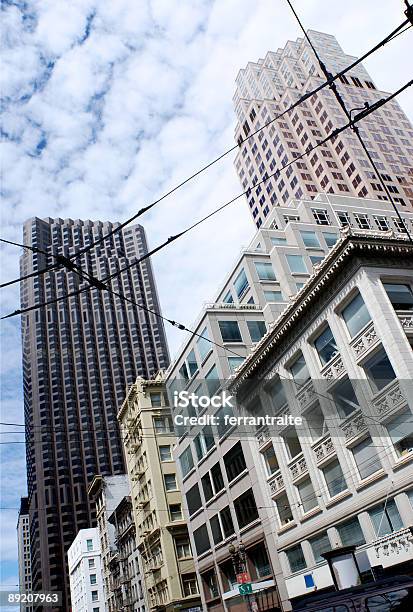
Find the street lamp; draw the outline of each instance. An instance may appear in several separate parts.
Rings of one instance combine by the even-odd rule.
[[[232,543],[228,546],[228,550],[231,556],[234,570],[237,579],[237,583],[240,585],[250,582],[246,560],[246,549],[241,540],[238,546],[236,546]],[[243,596],[245,596],[247,600],[247,604],[249,612],[255,612],[258,608],[255,598],[251,598],[250,592]]]

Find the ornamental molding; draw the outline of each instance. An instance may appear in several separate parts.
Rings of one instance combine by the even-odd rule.
[[[366,423],[362,414],[360,410],[350,416],[347,421],[343,422],[340,426],[344,434],[346,443],[364,433],[368,430]]]
[[[372,402],[380,418],[381,417],[388,414],[389,414],[397,409],[401,404],[405,403],[406,400],[400,388],[398,380],[395,380],[390,387],[386,389],[384,394],[382,394]]]
[[[270,490],[270,494],[273,495],[279,493],[283,488],[284,490],[285,486],[283,477],[281,473],[277,473],[276,475],[273,475],[272,479],[269,483]]]
[[[357,359],[363,355],[373,346],[380,340],[375,329],[372,321],[365,330],[354,339],[352,340],[351,345]]]

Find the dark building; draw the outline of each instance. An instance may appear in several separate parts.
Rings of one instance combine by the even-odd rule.
[[[67,551],[78,531],[95,525],[95,508],[88,502],[87,489],[95,474],[107,475],[125,473],[123,448],[116,415],[128,389],[138,376],[149,378],[168,365],[169,357],[162,320],[104,290],[90,289],[79,294],[22,315],[23,373],[32,572],[32,587],[34,591],[45,590],[63,591],[64,609],[69,609],[69,586],[67,568]],[[26,275],[57,263],[52,254],[70,256],[116,228],[117,224],[66,219],[34,218],[24,223],[24,243],[46,251],[48,255],[25,251],[21,259],[21,274]],[[139,224],[117,232],[102,243],[74,260],[83,270],[103,279],[148,251],[144,229]],[[55,269],[21,282],[21,308],[52,300],[86,287],[89,283],[68,269]],[[160,311],[155,283],[150,261],[146,260],[113,279],[111,287],[145,307]]]

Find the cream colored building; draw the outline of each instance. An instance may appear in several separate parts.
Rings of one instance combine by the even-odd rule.
[[[136,528],[137,547],[141,556],[144,574],[143,581],[150,609],[165,610],[181,609],[201,610],[198,587],[187,527],[182,508],[182,497],[176,473],[176,464],[173,458],[173,448],[176,442],[172,424],[171,411],[167,404],[163,377],[159,374],[155,380],[147,381],[139,378],[130,389],[118,415],[123,434],[128,472],[131,484],[131,495]]]

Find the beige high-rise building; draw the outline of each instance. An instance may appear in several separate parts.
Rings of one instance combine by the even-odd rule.
[[[347,130],[277,175],[277,170],[323,139],[335,128],[348,122],[331,89],[326,87],[280,119],[261,129],[257,135],[244,139],[257,130],[267,124],[307,92],[314,90],[325,80],[313,52],[305,39],[299,38],[274,52],[270,50],[264,58],[247,64],[246,68],[240,70],[236,80],[236,90],[233,100],[238,121],[234,135],[240,146],[235,161],[236,169],[244,189],[248,191],[248,204],[256,226],[260,227],[273,206],[284,205],[292,198],[312,198],[320,192],[388,200],[381,184],[353,131]],[[359,123],[360,132],[395,202],[411,211],[413,204],[413,127],[397,102],[393,100]],[[372,104],[388,94],[378,90],[368,72],[360,64],[336,81],[336,85],[349,110]],[[356,58],[345,54],[334,36],[309,30],[310,38],[329,71],[335,74],[350,65]],[[264,184],[255,186],[265,178],[269,178]]]
[[[173,448],[176,442],[172,424],[171,411],[166,399],[163,376],[159,374],[154,380],[146,381],[140,378],[131,387],[118,415],[123,435],[128,473],[131,484],[131,497],[136,528],[136,538],[144,572],[143,583],[150,609],[161,611],[184,610],[190,608],[192,612],[200,612],[200,597],[186,521],[183,514],[182,497],[176,472],[176,464],[173,458]]]

